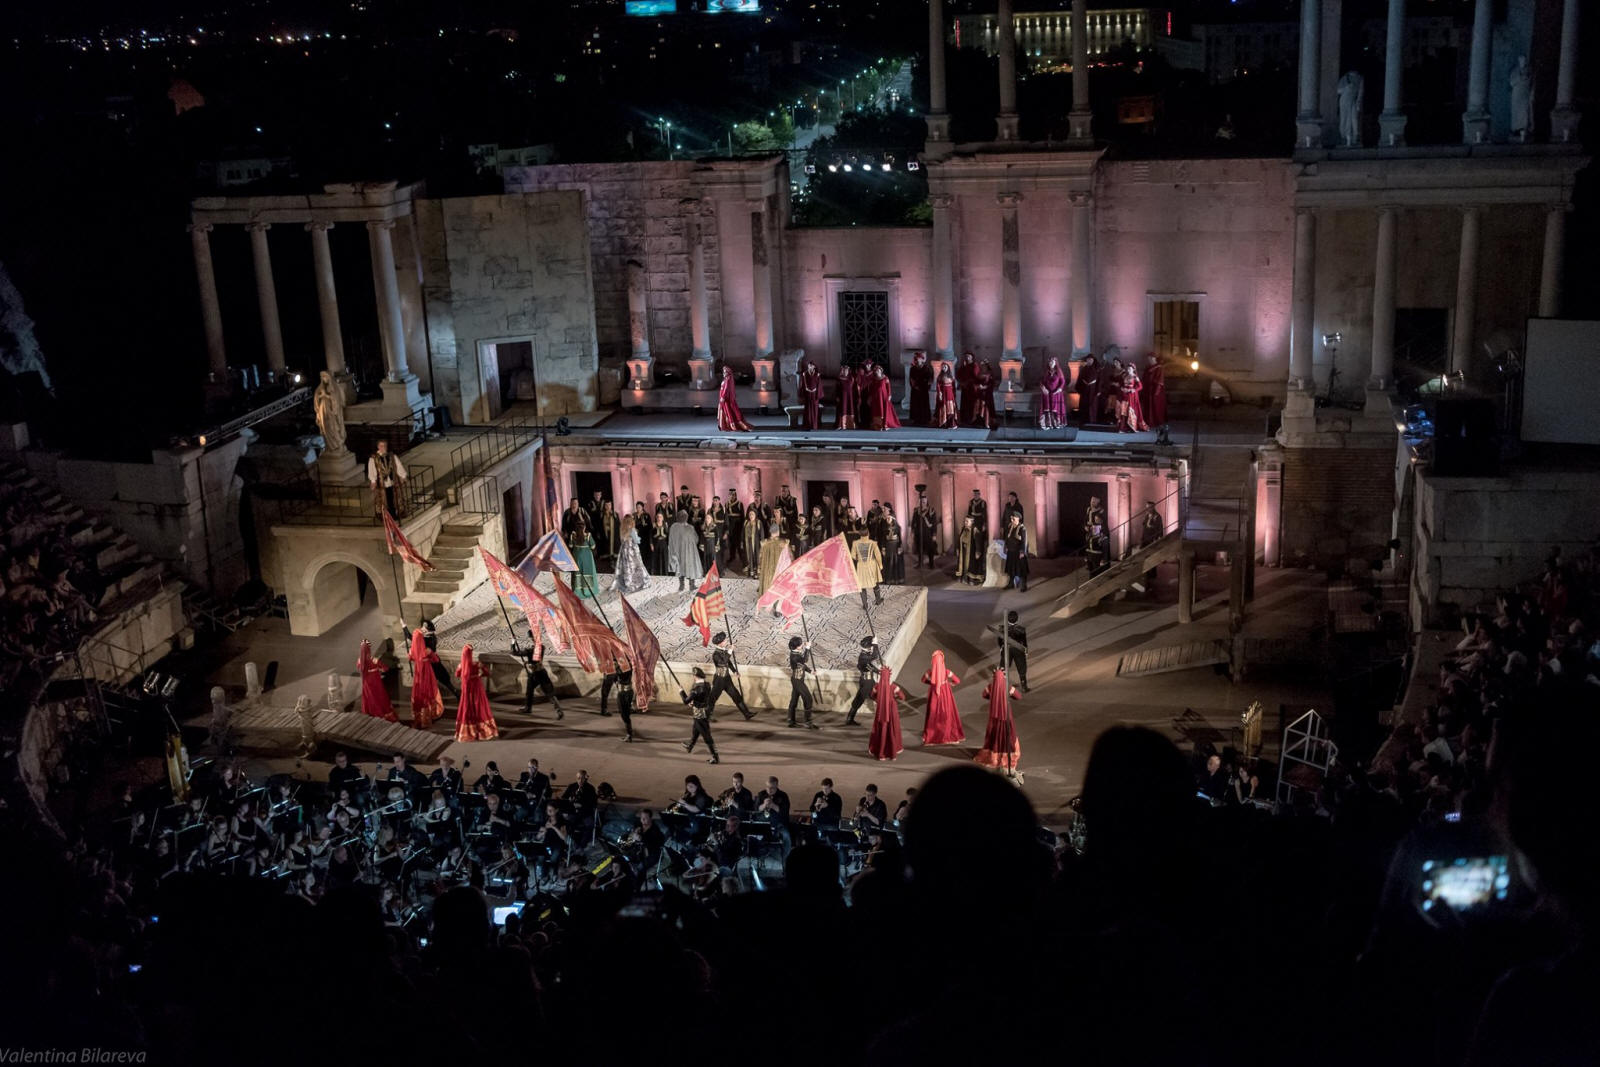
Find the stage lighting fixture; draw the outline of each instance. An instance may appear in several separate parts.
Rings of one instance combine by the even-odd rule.
[[[848,173],[852,172],[853,168],[851,164],[847,163],[843,165],[844,172]]]
[[[916,171],[920,169],[920,163],[916,160],[912,160],[907,162],[907,169],[910,171]]]
[[[1198,359],[1193,359],[1190,363],[1191,371],[1198,371],[1200,368],[1200,363]]]
[[[806,164],[804,168],[804,173],[808,175],[814,175],[816,172],[816,166],[813,164]]]
[[[158,672],[152,671],[143,679],[143,691],[147,694],[152,695],[159,689],[161,682],[161,677]]]
[[[891,164],[887,162],[881,164],[881,170],[884,172],[889,172],[891,169]]]
[[[161,695],[165,698],[170,699],[176,692],[180,684],[179,679],[175,676],[168,676],[164,684],[161,689]]]

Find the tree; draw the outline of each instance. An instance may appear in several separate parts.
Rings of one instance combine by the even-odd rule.
[[[928,193],[925,172],[908,170],[907,164],[921,148],[926,135],[924,120],[899,111],[872,110],[846,116],[832,136],[819,139],[807,151],[807,162],[813,169],[804,195],[794,209],[798,224],[821,226],[859,225],[924,225],[931,217],[926,207]]]

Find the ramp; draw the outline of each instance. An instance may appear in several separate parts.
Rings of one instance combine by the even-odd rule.
[[[1058,599],[1058,607],[1050,617],[1058,619],[1067,618],[1097,604],[1102,600],[1137,581],[1148,571],[1163,563],[1178,559],[1183,543],[1183,532],[1178,530],[1167,534],[1146,548],[1136,550],[1130,555],[1114,563],[1105,570],[1081,583],[1074,589]]]
[[[1229,643],[1222,639],[1213,639],[1159,647],[1126,654],[1120,657],[1116,673],[1118,677],[1140,677],[1179,671],[1229,662]]]
[[[387,757],[399,752],[415,762],[433,762],[453,741],[453,734],[414,729],[403,724],[390,723],[355,711],[334,711],[320,709],[313,713],[317,732],[321,741]],[[231,728],[237,732],[284,732],[299,738],[300,720],[292,707],[260,705],[235,711],[231,718]],[[190,720],[189,725],[206,728],[211,720],[209,715]]]

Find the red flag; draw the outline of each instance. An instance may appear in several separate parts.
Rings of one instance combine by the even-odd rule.
[[[756,607],[758,612],[775,606],[780,614],[790,619],[801,613],[804,596],[815,595],[831,598],[860,590],[845,537],[841,534],[826,541],[806,553],[777,575],[768,589],[758,600]]]
[[[558,496],[555,479],[551,466],[550,449],[547,437],[541,430],[541,453],[545,486],[544,501],[544,525],[547,532],[557,529]]]
[[[558,579],[555,583],[560,619],[571,639],[573,652],[584,669],[591,672],[603,673],[611,669],[614,661],[631,663],[631,655],[627,646],[599,619],[589,612],[565,583]]]
[[[991,681],[981,696],[989,701],[989,714],[983,746],[974,758],[981,765],[1014,771],[1020,756],[1020,742],[1009,705],[1008,697],[1015,699],[1021,696],[1015,687],[1009,686],[1005,672],[996,668]]]
[[[696,592],[690,606],[690,613],[683,620],[687,626],[700,628],[704,646],[709,646],[711,638],[711,623],[713,619],[726,615],[726,607],[716,563],[713,562],[700,587]]]
[[[425,572],[437,570],[436,566],[418,552],[405,536],[399,525],[387,509],[383,509],[383,517],[388,555],[399,554],[407,562],[417,566]]]
[[[620,596],[625,623],[625,631],[633,651],[634,685],[638,711],[646,711],[656,692],[654,677],[656,668],[661,659],[661,648],[653,632],[624,596]]]
[[[546,646],[561,654],[567,651],[568,645],[562,622],[554,606],[517,573],[480,545],[479,551],[498,594],[506,598],[525,615],[532,630],[543,633]]]

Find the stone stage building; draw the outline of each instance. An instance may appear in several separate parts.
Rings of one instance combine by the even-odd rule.
[[[1469,383],[1487,378],[1493,353],[1519,344],[1528,317],[1561,314],[1566,222],[1576,173],[1588,163],[1574,139],[1579,0],[1512,0],[1497,21],[1493,0],[1477,0],[1459,144],[1409,146],[1403,102],[1404,0],[1390,0],[1380,112],[1338,114],[1340,0],[1303,0],[1294,152],[1290,158],[1118,160],[1095,143],[1089,102],[1086,3],[1071,5],[1072,104],[1057,141],[1022,142],[1016,108],[1017,14],[1002,0],[995,17],[1001,93],[992,141],[952,143],[943,67],[949,35],[941,0],[930,0],[929,138],[920,160],[930,185],[931,227],[809,229],[789,225],[790,176],[782,158],[507,167],[503,195],[432,199],[420,185],[341,186],[303,197],[213,197],[194,201],[192,229],[208,349],[218,381],[228,359],[207,242],[220,226],[248,229],[269,362],[282,367],[272,257],[310,255],[327,336],[318,369],[343,372],[328,227],[366,229],[387,372],[383,401],[351,408],[350,422],[391,423],[436,404],[468,428],[499,422],[518,400],[536,397],[541,416],[622,408],[668,413],[715,406],[709,387],[719,363],[747,376],[747,410],[777,411],[792,398],[792,368],[803,354],[831,378],[841,363],[875,358],[900,378],[913,350],[943,361],[969,349],[1003,370],[1002,404],[1026,423],[1047,354],[1072,362],[1090,352],[1172,356],[1172,389],[1200,394],[1215,381],[1234,398],[1281,411],[1263,422],[1253,483],[1232,491],[1257,503],[1254,555],[1271,564],[1367,558],[1401,526],[1393,381],[1427,349],[1447,354],[1431,375]],[[1171,500],[1185,450],[1089,439],[950,444],[888,434],[873,449],[822,439],[801,449],[780,427],[761,431],[766,443],[709,441],[705,431],[680,435],[673,452],[616,437],[619,417],[577,437],[551,438],[562,502],[604,474],[620,508],[686,483],[698,491],[845,482],[853,500],[891,499],[906,517],[920,483],[948,519],[980,487],[997,516],[1006,489],[1020,492],[1043,552],[1070,544],[1071,514],[1090,484],[1105,489],[1114,525],[1145,500]],[[543,496],[531,458],[537,435],[513,430],[511,451],[435,461],[433,492],[407,520],[425,552],[443,528],[501,523],[525,533]],[[317,579],[293,573],[326,535],[309,522],[263,531],[284,561],[269,583],[290,595],[298,633],[321,633],[339,614],[316,609]],[[1550,83],[1551,111],[1519,118],[1505,106],[1519,55]],[[368,574],[393,615],[419,592],[419,578]],[[362,566],[384,570],[380,538]]]

